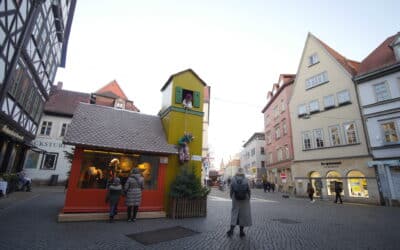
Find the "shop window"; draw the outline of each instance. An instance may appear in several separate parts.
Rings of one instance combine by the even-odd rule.
[[[360,171],[354,170],[349,172],[347,176],[348,178],[348,185],[349,193],[351,197],[362,197],[367,198],[369,197],[368,192],[367,181],[364,174],[363,175]]]
[[[147,190],[155,190],[159,187],[157,182],[158,178],[159,157],[146,155],[132,154],[126,154],[102,151],[85,150],[83,154],[80,176],[78,187],[84,189],[105,189],[109,180],[114,176],[121,178],[121,184],[124,185],[130,173],[133,168],[139,168],[144,179],[144,188]],[[118,159],[119,164],[113,165],[109,163],[114,159]]]
[[[314,196],[318,197],[321,196],[322,190],[322,183],[321,176],[319,172],[312,172],[310,175],[311,183],[315,191]]]
[[[335,195],[335,182],[339,182],[342,183],[341,179],[341,175],[336,171],[329,171],[327,175],[327,187],[328,195]],[[343,195],[343,191],[342,190],[341,195]]]
[[[37,152],[30,150],[29,150],[25,159],[24,168],[25,169],[36,169],[38,165],[40,154]]]
[[[54,170],[56,167],[58,155],[58,153],[45,153],[42,159],[41,169],[46,170]]]

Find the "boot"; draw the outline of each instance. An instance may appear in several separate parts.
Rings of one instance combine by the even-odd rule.
[[[244,231],[244,227],[242,226],[240,226],[240,237],[244,237],[245,235]]]
[[[227,236],[230,237],[233,235],[234,229],[235,226],[231,225],[230,228],[231,229],[227,231]]]

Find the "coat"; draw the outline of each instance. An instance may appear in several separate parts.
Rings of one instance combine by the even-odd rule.
[[[126,201],[125,199],[126,206],[140,206],[141,202],[142,195],[142,191],[144,187],[143,184],[143,177],[139,174],[131,174],[127,180],[124,186],[124,189],[126,193]]]
[[[237,174],[232,178],[230,192],[230,196],[232,199],[231,221],[231,225],[247,226],[251,226],[252,224],[251,212],[250,201],[251,194],[248,179],[242,174]],[[234,191],[233,191],[238,184],[236,180],[242,179],[243,183],[244,183],[248,186],[247,197],[245,200],[236,200],[235,198]]]
[[[106,202],[108,202],[111,204],[109,205],[114,205],[118,204],[119,201],[122,193],[122,186],[120,185],[110,185],[107,191]]]

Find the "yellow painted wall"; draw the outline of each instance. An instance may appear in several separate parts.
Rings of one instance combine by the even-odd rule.
[[[195,155],[201,157],[202,153],[203,120],[203,115],[204,85],[198,77],[189,70],[178,74],[174,75],[169,83],[171,86],[166,87],[164,90],[171,93],[163,93],[164,97],[167,96],[171,98],[171,106],[162,108],[162,121],[167,138],[168,143],[171,144],[178,145],[179,139],[183,136],[185,132],[192,133],[194,138],[192,142],[189,143],[189,150],[191,156]],[[175,94],[176,87],[192,91],[196,91],[200,93],[200,104],[198,108],[194,107],[189,110],[185,110],[182,103],[175,103]],[[170,186],[179,172],[180,168],[180,163],[177,155],[170,155],[168,161],[168,165],[166,173],[165,190],[165,207],[168,208],[168,197],[170,190]],[[191,160],[183,165],[186,167],[195,167],[195,174],[201,179],[201,172],[202,162]]]

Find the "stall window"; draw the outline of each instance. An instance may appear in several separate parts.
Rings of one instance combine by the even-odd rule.
[[[133,168],[139,168],[144,179],[144,188],[147,190],[154,190],[158,188],[158,176],[159,156],[155,156],[134,154],[126,154],[102,151],[84,150],[81,168],[80,178],[78,183],[78,187],[84,189],[105,189],[109,181],[114,175],[121,179],[121,184],[124,185],[129,176],[130,173]],[[113,165],[109,163],[114,159],[118,159],[119,164]]]
[[[342,182],[341,179],[341,175],[336,171],[329,171],[327,175],[327,187],[328,195],[335,195],[335,182]],[[343,195],[343,191],[342,190],[341,195]]]
[[[363,174],[359,171],[354,170],[349,172],[347,176],[349,179],[348,178],[348,183],[349,193],[351,197],[362,197],[367,198],[369,197],[368,192],[367,181],[364,174]]]
[[[24,169],[28,169],[28,168],[32,169],[36,169],[38,165],[39,159],[40,154],[37,152],[30,150],[29,150],[25,159],[26,159],[24,165]]]

